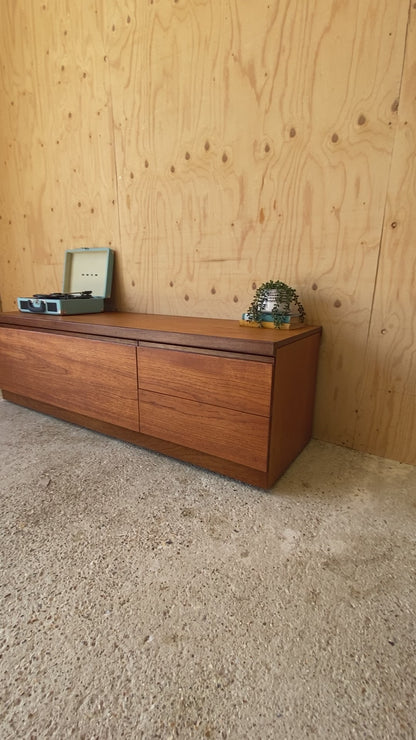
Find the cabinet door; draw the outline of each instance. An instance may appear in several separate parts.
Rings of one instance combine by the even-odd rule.
[[[0,387],[5,390],[87,416],[138,431],[138,419],[136,349],[135,343],[100,340],[70,335],[8,328],[1,328],[0,333]]]
[[[140,413],[140,432],[263,471],[267,470],[271,391],[273,370],[273,361],[231,357],[225,353],[210,354],[188,351],[140,346],[138,350],[139,405]]]

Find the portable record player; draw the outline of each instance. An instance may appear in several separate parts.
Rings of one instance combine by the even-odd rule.
[[[105,304],[105,299],[111,297],[114,257],[114,251],[108,248],[100,247],[96,248],[84,248],[68,250],[65,253],[65,260],[62,293],[36,294],[30,298],[26,297],[17,299],[19,311],[25,312],[64,315],[103,312]]]

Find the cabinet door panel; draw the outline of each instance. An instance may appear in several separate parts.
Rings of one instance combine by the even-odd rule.
[[[138,370],[139,388],[195,401],[201,402],[263,416],[269,416],[270,408],[273,364],[269,361],[258,361],[185,351],[139,346],[138,351]]]
[[[138,418],[136,348],[134,343],[107,341],[41,332],[3,328],[0,332],[0,387],[11,392],[32,398],[52,405],[134,430],[138,431]]]
[[[251,414],[153,392],[141,390],[139,395],[140,399],[140,432],[156,437],[263,471],[267,470],[267,459],[269,420],[267,417]]]

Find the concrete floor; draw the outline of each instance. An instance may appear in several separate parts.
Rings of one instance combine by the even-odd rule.
[[[415,559],[416,469],[314,440],[268,493],[0,401],[1,541],[1,617],[0,738],[13,738],[182,738],[287,739],[320,738],[414,738],[416,730],[416,598]]]

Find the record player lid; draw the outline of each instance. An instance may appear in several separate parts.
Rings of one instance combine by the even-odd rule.
[[[93,247],[67,250],[65,254],[65,258],[63,284],[63,293],[81,293],[87,290],[92,292],[92,297],[101,297],[109,298],[111,295],[113,273],[114,251],[105,247]]]

